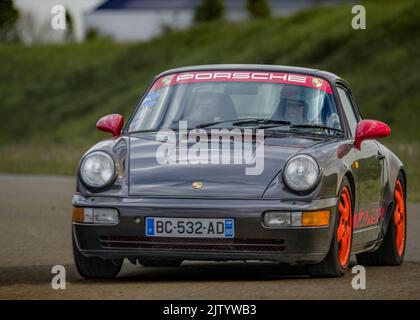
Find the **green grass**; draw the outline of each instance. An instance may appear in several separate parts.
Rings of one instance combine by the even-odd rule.
[[[390,144],[386,143],[386,144],[401,160],[404,164],[406,168],[407,172],[408,193],[408,200],[415,202],[420,202],[420,143],[413,143],[409,144],[401,143],[397,144],[393,143]]]
[[[0,172],[5,173],[20,173],[43,174],[75,175],[77,169],[77,165],[83,152],[88,149],[80,146],[68,145],[63,144],[59,145],[35,144],[19,144],[17,145],[6,145],[0,146]]]
[[[351,28],[351,7],[347,5],[307,10],[291,17],[270,19],[240,23],[217,23],[204,25],[181,32],[170,32],[150,42],[142,43],[118,44],[105,40],[81,44],[24,46],[0,44],[0,152],[0,172],[26,172],[72,174],[80,155],[90,145],[105,135],[95,130],[95,122],[101,116],[108,113],[120,113],[127,117],[153,76],[165,69],[189,65],[216,63],[250,63],[294,65],[324,69],[338,74],[349,81],[364,116],[385,121],[391,125],[394,134],[388,143],[416,148],[420,138],[418,127],[420,110],[420,1],[414,0],[386,1],[366,1],[367,17],[367,30],[356,31]],[[406,159],[413,185],[418,186],[419,173],[410,166],[418,167],[416,162],[409,155]]]

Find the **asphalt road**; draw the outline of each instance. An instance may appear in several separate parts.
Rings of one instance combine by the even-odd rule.
[[[71,178],[56,177],[0,175],[0,299],[198,299],[378,299],[420,299],[420,204],[410,204],[408,214],[408,243],[405,262],[402,267],[366,267],[366,290],[354,290],[350,284],[354,275],[349,271],[344,277],[331,279],[312,279],[307,277],[300,267],[281,267],[277,264],[256,262],[240,263],[184,262],[180,268],[146,268],[125,263],[122,271],[116,280],[108,281],[88,281],[79,277],[73,264],[71,248],[71,200],[75,181]],[[51,284],[52,275],[51,270],[53,265],[63,265],[66,269],[67,286],[65,290],[53,290]]]

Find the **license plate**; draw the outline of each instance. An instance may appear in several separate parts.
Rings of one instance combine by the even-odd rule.
[[[234,220],[230,218],[220,219],[181,218],[169,218],[147,217],[146,220],[146,236],[151,237],[174,237],[197,238],[234,238]]]

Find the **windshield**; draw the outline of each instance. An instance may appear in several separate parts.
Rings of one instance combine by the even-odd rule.
[[[297,130],[317,132],[324,134],[336,134],[341,131],[340,120],[333,97],[330,84],[325,80],[304,75],[285,73],[253,72],[239,72],[213,71],[209,72],[187,72],[174,74],[157,79],[148,92],[137,109],[129,125],[129,132],[177,128],[179,121],[186,121],[188,128],[204,127],[208,124],[213,128],[230,128],[236,126],[258,126],[266,119],[271,128],[277,126],[281,127],[289,125],[289,130]],[[238,120],[251,118],[259,120],[254,124],[248,120],[242,124]],[[328,128],[336,130],[326,130]]]

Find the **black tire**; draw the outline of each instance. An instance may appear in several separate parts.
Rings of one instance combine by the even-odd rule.
[[[183,261],[182,259],[170,258],[142,258],[138,260],[141,265],[145,267],[176,267],[180,266]]]
[[[106,260],[94,257],[86,257],[82,255],[77,246],[73,237],[73,252],[75,264],[78,272],[83,278],[88,279],[112,279],[116,277],[121,269],[123,261],[123,259],[115,260]]]
[[[392,212],[392,216],[389,223],[385,236],[379,248],[373,252],[369,252],[361,253],[356,255],[357,261],[360,264],[366,266],[397,266],[401,265],[404,259],[407,229],[407,224],[406,226],[407,218],[406,220],[407,213],[406,208],[406,193],[404,179],[401,172],[398,177],[397,181],[401,181],[402,186],[404,195],[405,221],[405,230],[404,249],[402,255],[399,255],[396,242],[396,227],[394,221],[394,212]]]
[[[313,277],[339,277],[345,274],[346,270],[347,271],[350,260],[351,254],[351,248],[353,236],[352,231],[352,220],[354,211],[353,202],[353,192],[350,184],[346,176],[343,181],[341,186],[339,196],[340,194],[339,202],[337,205],[337,209],[335,221],[334,231],[331,243],[330,249],[327,255],[321,262],[314,264],[310,264],[306,265],[307,270],[309,274]],[[337,230],[339,223],[339,212],[338,207],[341,200],[341,195],[346,187],[350,194],[350,206],[351,204],[350,213],[351,217],[350,218],[351,224],[350,228],[351,232],[350,243],[350,252],[347,263],[343,267],[340,262],[339,257],[339,244],[337,240]]]

